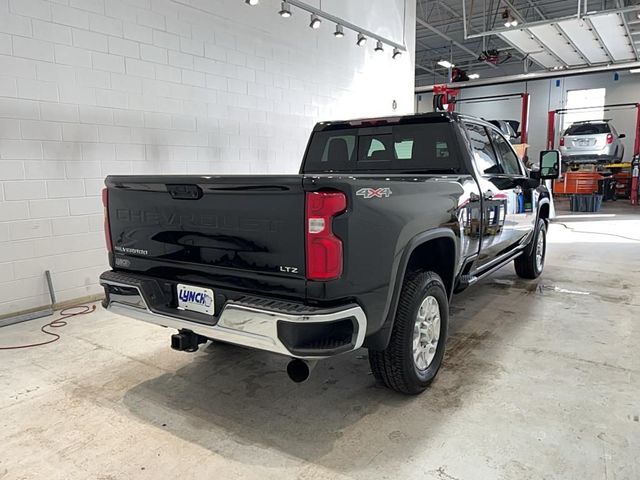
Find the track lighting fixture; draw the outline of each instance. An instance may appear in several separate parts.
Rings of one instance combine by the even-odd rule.
[[[313,29],[317,29],[319,28],[321,23],[321,19],[315,14],[311,14],[311,20],[309,26]]]
[[[322,6],[318,9],[296,1],[293,6],[302,10],[310,13],[310,20],[309,27],[315,30],[320,28],[323,19],[327,20],[336,25],[333,34],[336,38],[341,38],[345,36],[345,24],[339,23],[340,19],[322,11]],[[356,44],[361,47],[365,46],[368,40],[367,36],[354,25],[346,22],[346,28],[357,33],[357,39]],[[288,18],[292,16],[292,3],[288,0],[281,0],[281,7],[277,14],[284,18]],[[403,47],[397,46],[392,42],[386,44],[393,48],[392,53],[392,59],[397,59],[401,57],[404,50]],[[384,52],[384,44],[382,40],[374,36],[375,44],[374,51],[378,53]],[[245,4],[255,6],[259,4],[261,0],[244,0]]]
[[[284,18],[288,18],[291,17],[291,9],[289,4],[286,0],[281,3],[281,10],[278,12],[280,16]]]

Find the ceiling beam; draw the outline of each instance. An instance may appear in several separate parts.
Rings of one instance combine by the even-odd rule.
[[[612,54],[607,47],[603,40],[601,36],[589,18],[585,16],[581,17],[587,24],[598,41],[606,54],[610,62],[616,62]]]
[[[541,79],[557,78],[575,75],[581,75],[606,71],[611,71],[640,68],[640,61],[628,62],[615,65],[604,65],[557,71],[549,71],[535,72],[524,74],[509,75],[502,77],[491,77],[470,82],[461,82],[446,85],[453,87],[458,88],[472,87],[484,85],[495,85],[505,83],[523,82]],[[428,85],[415,88],[415,93],[420,93],[432,91],[434,86]]]
[[[479,55],[468,48],[445,33],[439,30],[435,27],[420,18],[416,18],[416,22],[442,38],[450,42],[454,45],[468,54],[472,56],[477,59]]]
[[[590,17],[603,15],[613,13],[617,13],[622,14],[640,11],[640,5],[633,5],[622,8],[618,8],[596,11],[598,12],[584,14],[580,18],[583,20],[589,19]],[[578,18],[576,14],[556,18],[531,22],[526,22],[518,26],[519,29],[526,29],[537,26],[560,22],[566,20],[574,20]],[[495,29],[473,34],[467,35],[467,39],[480,38],[486,36],[498,35],[512,30],[511,28],[498,28]]]
[[[543,20],[547,20],[546,16],[544,14],[540,9],[533,1],[534,0],[527,0],[528,3],[540,17]]]
[[[538,42],[546,52],[554,58],[558,62],[562,65],[565,65],[565,62],[551,49],[543,42],[534,33],[529,30],[529,34],[533,37],[535,37]],[[510,0],[502,0],[509,8],[512,14],[518,17],[519,23],[526,23],[526,19],[524,17]]]
[[[415,64],[415,68],[425,71],[433,75],[437,75],[437,72],[420,64],[416,62]]]
[[[638,50],[632,38],[630,29],[625,14],[619,14],[622,18],[624,28],[626,32],[627,38],[629,39],[629,43],[630,43],[637,61],[639,58]],[[622,8],[622,2],[621,0],[617,0],[617,4],[619,8]]]
[[[555,23],[553,26],[558,32],[572,47],[581,57],[584,61],[584,62],[590,66],[593,64],[577,45],[576,45],[560,26],[559,24]],[[547,20],[547,18],[537,5],[531,0],[527,0],[528,4],[532,7],[542,20]]]
[[[420,25],[434,33],[444,39],[450,42],[458,48],[472,57],[477,60],[479,55],[461,43],[457,41],[445,33],[441,31],[424,20],[416,16],[416,22]],[[497,68],[494,64],[492,68]]]

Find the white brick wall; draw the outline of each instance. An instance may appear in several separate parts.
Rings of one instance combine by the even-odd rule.
[[[319,31],[308,29],[308,15],[296,9],[290,20],[278,17],[279,0],[264,0],[256,7],[247,7],[242,0],[187,0],[179,3],[169,0],[0,0],[0,316],[48,303],[44,270],[51,270],[58,299],[62,301],[100,292],[96,277],[106,268],[100,193],[105,175],[120,173],[296,173],[311,127],[319,120],[392,113],[391,104],[396,99],[399,114],[413,110],[413,55],[404,55],[401,61],[391,61],[389,47],[383,55],[374,54],[372,42],[358,49],[352,31],[339,41],[332,36],[333,26],[325,21]],[[411,52],[414,34],[415,2],[407,0],[406,41]],[[388,8],[390,16],[402,11],[402,0],[376,0],[371,8]]]

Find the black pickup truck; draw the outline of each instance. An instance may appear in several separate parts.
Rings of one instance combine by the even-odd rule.
[[[374,377],[396,391],[411,394],[422,392],[435,376],[443,360],[451,296],[513,260],[518,276],[536,279],[543,270],[551,195],[540,180],[559,176],[559,152],[542,152],[540,171],[528,172],[498,128],[480,119],[446,112],[417,115],[320,123],[314,128],[298,175],[280,176],[108,176],[104,192],[105,228],[111,269],[99,277],[105,291],[104,306],[113,312],[179,330],[172,336],[171,347],[191,352],[210,339],[278,353],[292,358],[287,370],[292,380],[303,381],[316,360],[366,347]]]

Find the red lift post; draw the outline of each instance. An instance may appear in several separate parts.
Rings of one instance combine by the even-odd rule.
[[[521,121],[520,126],[521,134],[520,141],[524,144],[528,143],[528,126],[529,112],[530,94],[526,92],[521,94],[522,98],[521,117]]]
[[[637,113],[636,120],[636,132],[634,146],[634,155],[632,163],[631,197],[631,202],[634,206],[638,204],[638,191],[640,152],[640,104],[636,104]]]
[[[638,205],[638,163],[640,160],[640,103],[624,103],[622,104],[615,104],[605,105],[602,107],[603,111],[608,111],[614,109],[619,109],[632,107],[636,109],[636,116],[635,135],[632,162],[633,170],[631,185],[631,204]],[[549,111],[548,116],[547,150],[554,149],[555,143],[555,131],[556,115],[565,114],[571,111],[583,111],[594,110],[597,108],[591,107],[579,107],[581,108],[560,109]]]

